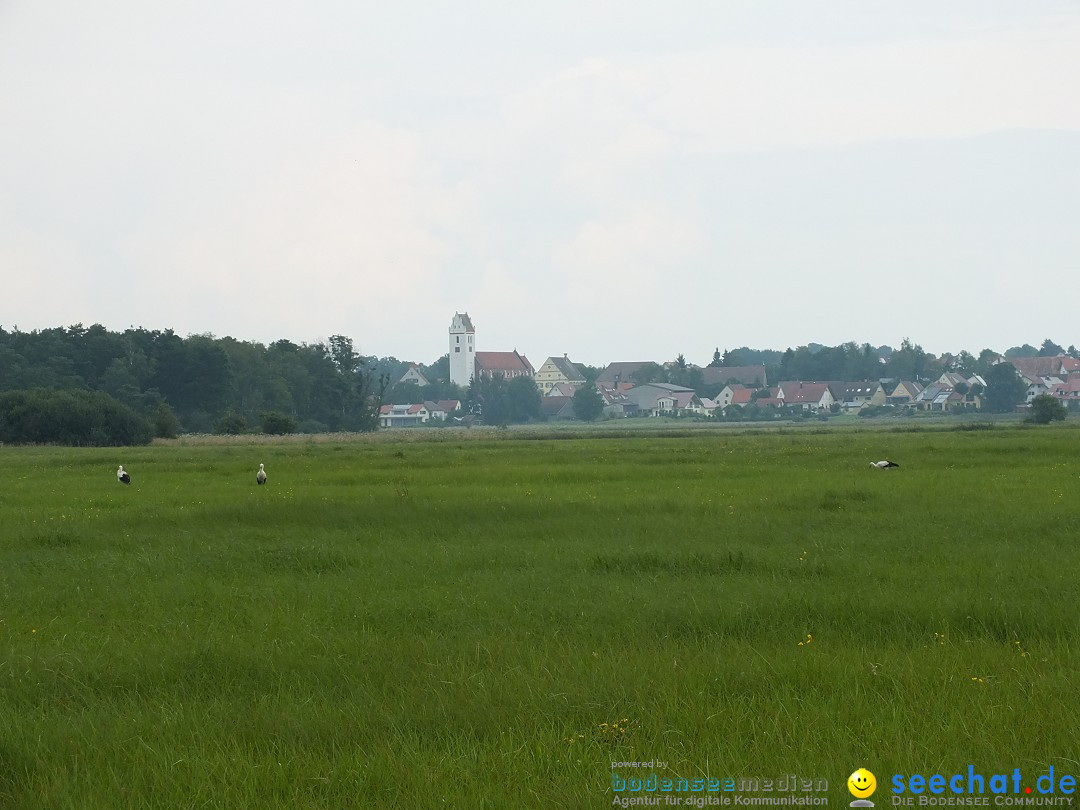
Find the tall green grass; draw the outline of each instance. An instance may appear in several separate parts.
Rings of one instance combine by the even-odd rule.
[[[975,768],[1080,773],[1080,716],[1075,679],[1080,663],[1077,432],[1072,429],[1000,429],[965,432],[701,432],[690,437],[188,446],[111,450],[0,447],[0,807],[610,807],[612,761],[664,759],[674,776],[777,776],[790,772],[829,779],[831,803],[848,802],[843,781],[859,765],[878,775]],[[902,463],[899,471],[871,471],[868,462],[886,456]],[[130,488],[114,481],[120,462],[133,474]],[[260,489],[253,479],[264,461],[271,481]]]

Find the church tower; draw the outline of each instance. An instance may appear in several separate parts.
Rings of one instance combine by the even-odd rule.
[[[455,313],[454,317],[449,329],[449,356],[450,382],[467,389],[475,373],[475,330],[468,314]]]

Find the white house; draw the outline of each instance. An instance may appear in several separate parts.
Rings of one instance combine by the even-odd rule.
[[[379,420],[381,427],[403,427],[427,422],[430,417],[430,412],[423,403],[412,404],[384,405],[380,407]]]
[[[818,382],[786,381],[779,384],[778,398],[782,400],[782,404],[787,407],[799,407],[805,410],[828,410],[836,400],[831,391],[828,383]]]
[[[410,426],[425,423],[432,419],[445,420],[453,413],[460,409],[460,400],[444,400],[442,401],[426,401],[422,403],[384,405],[380,407],[379,418],[380,426],[385,428]]]
[[[418,364],[412,363],[409,368],[402,376],[398,383],[414,383],[421,387],[429,385],[431,383],[420,370]]]
[[[704,413],[704,409],[700,400],[693,389],[666,383],[649,383],[631,388],[624,393],[634,405],[637,412],[643,412],[653,416],[668,415],[676,415],[683,412]]]

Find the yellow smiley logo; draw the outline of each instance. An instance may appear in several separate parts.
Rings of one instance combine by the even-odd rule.
[[[864,768],[860,768],[851,774],[847,782],[848,789],[852,795],[859,799],[865,799],[872,795],[876,789],[877,784],[875,776],[868,770]]]

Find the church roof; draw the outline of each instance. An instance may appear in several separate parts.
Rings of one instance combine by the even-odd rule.
[[[512,372],[534,374],[533,367],[526,358],[515,350],[510,352],[503,352],[487,351],[475,353],[476,363],[477,368],[490,372]]]
[[[463,327],[467,333],[475,333],[475,329],[468,313],[455,313],[454,320],[460,319]]]

